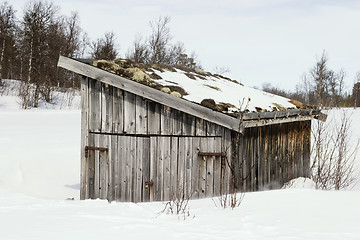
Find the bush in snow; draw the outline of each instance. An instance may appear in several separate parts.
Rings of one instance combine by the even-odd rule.
[[[356,180],[356,176],[358,173],[355,168],[355,164],[357,149],[359,145],[359,139],[354,143],[351,142],[351,124],[349,115],[344,109],[341,115],[340,123],[333,120],[326,122],[316,121],[312,129],[313,141],[311,152],[312,159],[311,166],[311,178],[315,183],[317,189],[327,189],[325,190],[333,189],[338,190],[347,188]]]

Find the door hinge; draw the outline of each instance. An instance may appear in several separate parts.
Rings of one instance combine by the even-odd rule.
[[[85,158],[88,158],[89,152],[88,154],[89,150],[105,151],[108,151],[108,148],[101,147],[85,146]]]

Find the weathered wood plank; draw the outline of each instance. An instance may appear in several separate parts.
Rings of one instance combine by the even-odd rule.
[[[205,196],[207,197],[211,197],[213,196],[214,180],[214,163],[215,157],[213,156],[209,157],[207,157],[206,162],[206,179]],[[214,151],[215,145],[215,138],[206,138],[206,139],[208,142],[208,147],[207,151]]]
[[[161,135],[171,135],[173,129],[172,129],[171,114],[171,108],[167,106],[162,105],[161,108],[161,115],[160,120],[161,124],[160,125],[161,131]]]
[[[310,121],[303,122],[304,126],[303,125],[304,136],[303,147],[302,152],[303,150],[303,158],[304,164],[303,162],[304,169],[303,174],[304,172],[304,177],[310,177],[310,158],[311,140],[311,121]]]
[[[170,170],[171,164],[171,155],[170,157],[171,151],[171,138],[169,137],[159,137],[160,139],[159,143],[160,141],[159,147],[161,148],[160,153],[161,151],[161,157],[163,165],[163,182],[162,197],[162,201],[167,201],[171,199],[171,193],[170,189],[171,179],[171,168]]]
[[[174,195],[178,193],[178,173],[177,175],[178,169],[178,137],[171,137],[171,141],[170,152],[171,150],[170,157],[170,197],[176,196]]]
[[[134,175],[135,179],[134,180],[134,195],[133,202],[140,202],[142,199],[142,192],[143,174],[142,170],[144,157],[144,151],[147,147],[144,143],[144,137],[137,137],[135,138],[136,150],[136,154],[134,169]]]
[[[151,201],[150,200],[150,188],[153,188],[150,186],[147,188],[145,188],[146,182],[150,182],[151,178],[150,177],[150,138],[148,137],[144,138],[143,139],[143,145],[144,147],[142,151],[142,172],[143,176],[142,183],[142,201],[147,202]]]
[[[113,117],[112,115],[113,120],[112,125],[112,129],[113,133],[123,133],[123,117],[124,119],[123,112],[123,104],[124,106],[123,92],[121,89],[113,87]]]
[[[99,198],[102,199],[107,199],[108,189],[109,168],[109,164],[108,151],[99,151]],[[99,134],[99,145],[96,145],[101,147],[108,148],[108,139],[109,137],[105,135]]]
[[[147,132],[147,122],[148,124],[147,117],[148,119],[147,112],[147,105],[146,101],[143,97],[137,96],[136,97],[136,134],[146,134]]]
[[[185,115],[185,114],[175,109],[171,109],[170,116],[170,130],[171,128],[170,134],[173,135],[178,136],[182,134],[182,129],[183,125],[182,118],[183,120],[183,115]]]
[[[135,174],[136,164],[136,145],[137,137],[130,137],[130,155],[128,165],[129,163],[129,172],[130,170],[129,177],[129,194],[130,200],[128,200],[132,202],[134,201],[135,185],[135,180],[136,172]]]
[[[272,125],[277,125],[283,123],[296,122],[301,121],[305,121],[313,119],[315,117],[312,115],[310,116],[297,116],[286,118],[267,119],[257,120],[253,120],[245,121],[243,122],[244,128],[250,128],[263,126]]]
[[[186,155],[185,142],[185,138],[183,137],[179,137],[178,142],[178,165],[177,176],[178,190],[185,190],[185,181],[186,177],[185,173]]]
[[[193,141],[191,140],[194,138],[190,137],[185,137],[185,158],[186,156],[185,163],[185,189],[184,187],[186,198],[191,197],[192,194],[194,189],[192,181],[194,177],[193,175],[192,177],[192,168],[193,164],[192,145]]]
[[[196,125],[195,132],[196,136],[206,136],[206,131],[207,133],[206,126],[206,121],[204,121],[204,120],[200,118],[196,118],[196,122],[195,120]]]
[[[100,132],[101,130],[101,82],[91,79],[89,79],[89,130],[93,132]]]
[[[94,187],[94,197],[96,198],[100,198],[100,152],[98,151],[94,151],[95,153],[95,170]],[[94,134],[94,146],[100,146],[100,139],[98,134]]]
[[[95,152],[96,151],[92,150],[88,152],[88,169],[86,169],[88,178],[87,182],[88,182],[87,190],[86,193],[85,198],[95,199],[96,198],[95,193]],[[94,145],[95,141],[94,136],[94,134],[89,134],[89,145]]]
[[[150,201],[154,201],[159,200],[161,199],[158,199],[159,193],[159,186],[157,177],[158,175],[157,171],[158,159],[158,144],[157,142],[158,138],[156,137],[150,137],[150,178],[152,183],[153,181],[153,186],[150,186]]]
[[[148,99],[187,113],[194,116],[198,117],[231,129],[235,131],[239,131],[239,120],[235,118],[202,106],[199,104],[195,104],[184,99],[175,97],[131,80],[119,76],[80,62],[66,57],[59,56],[58,66],[79,74],[89,77],[130,92],[137,95],[142,96]]]
[[[124,133],[127,134],[135,134],[136,126],[136,97],[134,94],[124,91]]]
[[[118,137],[115,135],[110,136],[111,139],[109,147],[109,184],[108,197],[109,201],[112,201],[119,200],[118,192],[119,184],[120,180],[118,179],[120,178],[119,171],[118,147]]]
[[[152,101],[147,101],[147,113],[148,117],[147,120],[148,130],[148,134],[150,134],[159,135],[161,131],[160,130],[160,123],[161,123],[160,119],[161,113],[160,115],[161,109],[161,105]]]
[[[222,157],[220,156],[215,157],[214,155],[213,159],[214,163],[213,168],[214,166],[213,173],[213,196],[219,196],[221,193],[221,165]],[[218,153],[221,152],[222,152],[222,142],[220,137],[216,137],[218,138],[214,138],[214,146],[213,151]]]
[[[157,137],[157,167],[157,178],[156,183],[157,181],[156,190],[156,195],[155,199],[160,201],[163,199],[164,179],[164,170],[163,152],[161,148],[163,139],[161,137]]]
[[[112,91],[113,87],[112,87],[107,84],[102,84],[101,101],[101,131],[103,132],[110,133],[112,130],[112,118],[113,114],[112,109]]]
[[[206,196],[206,163],[207,161],[206,156],[199,156],[198,158],[200,163],[199,166],[199,198],[205,198]],[[206,138],[201,138],[200,143],[200,151],[207,151],[208,147],[208,140],[207,142]]]
[[[230,188],[230,184],[234,186],[231,171],[229,165],[231,166],[233,161],[237,161],[240,162],[242,158],[242,151],[241,153],[239,149],[237,156],[232,156],[236,153],[232,152],[235,150],[232,147],[232,142],[231,131],[227,129],[224,132],[224,136],[222,146],[222,152],[225,152],[226,156],[225,158],[221,159],[221,189],[220,194],[225,194],[229,193]],[[242,176],[239,172],[237,177],[241,178]],[[241,182],[240,180],[237,182]],[[235,159],[233,158],[238,157]],[[238,171],[240,170],[239,168]]]
[[[191,170],[192,182],[192,189],[193,193],[192,198],[194,199],[198,199],[199,197],[199,176],[198,176],[200,169],[200,163],[199,159],[198,154],[200,150],[200,138],[198,137],[193,137],[192,140],[192,166]]]
[[[118,136],[118,148],[119,166],[119,170],[120,178],[119,176],[120,181],[119,186],[119,195],[121,203],[126,201],[126,193],[127,181],[126,177],[127,173],[127,148],[128,140],[127,142],[128,137],[124,136]]]
[[[89,157],[85,158],[85,146],[89,146],[89,129],[88,122],[89,116],[88,118],[89,106],[89,81],[87,77],[82,77],[81,80],[81,142],[80,153],[81,159],[80,182],[80,199],[83,200],[89,197],[88,188],[89,184],[88,180],[89,178],[88,174],[89,164]]]
[[[182,124],[183,122],[182,131],[182,135],[193,136],[195,136],[195,122],[196,118],[195,117],[185,113],[182,113]]]

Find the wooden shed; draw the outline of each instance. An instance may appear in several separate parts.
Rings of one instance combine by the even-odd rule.
[[[228,193],[235,189],[239,191],[254,191],[281,187],[284,182],[300,176],[305,177],[309,176],[311,119],[320,116],[320,110],[297,108],[293,105],[285,108],[275,103],[269,107],[276,111],[269,111],[262,109],[258,112],[253,111],[243,114],[212,109],[193,101],[187,100],[159,90],[151,86],[98,68],[84,62],[60,56],[58,66],[82,75],[81,90],[81,199],[98,198],[113,201],[130,201],[135,202],[168,200],[179,191],[192,198],[210,197]],[[184,74],[194,80],[205,79],[206,75],[194,72],[193,77],[181,70],[176,70],[180,74]],[[235,81],[217,75],[213,78],[235,87],[228,81],[241,85]]]

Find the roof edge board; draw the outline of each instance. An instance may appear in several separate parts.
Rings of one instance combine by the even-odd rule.
[[[284,118],[272,119],[268,119],[254,120],[244,121],[243,126],[244,124],[244,128],[258,127],[276,124],[285,123],[295,122],[302,121],[306,121],[310,120],[314,118],[314,116],[298,116],[294,117]]]

